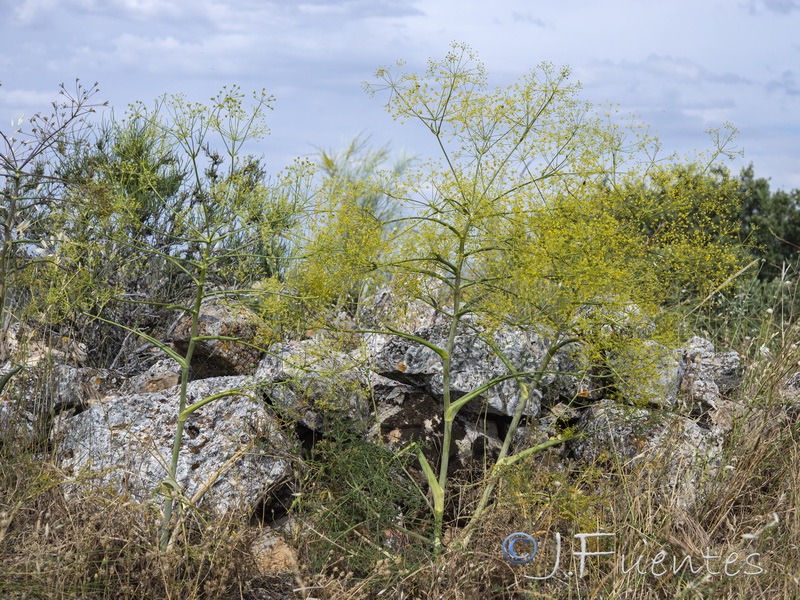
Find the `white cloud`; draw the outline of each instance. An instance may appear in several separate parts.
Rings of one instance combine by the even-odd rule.
[[[306,152],[312,143],[329,147],[367,127],[394,138],[393,121],[381,111],[381,99],[366,100],[359,84],[378,67],[405,58],[411,71],[424,70],[426,59],[444,56],[452,39],[470,44],[486,64],[492,84],[507,85],[543,60],[572,65],[588,100],[620,102],[622,110],[636,112],[671,139],[664,142],[671,147],[704,145],[703,129],[719,120],[732,119],[743,131],[744,144],[757,160],[788,170],[777,154],[800,143],[800,119],[795,106],[800,87],[797,34],[799,0],[672,0],[668,2],[563,0],[549,3],[509,0],[467,4],[456,0],[18,0],[6,2],[11,18],[0,22],[0,65],[7,96],[0,87],[0,119],[6,106],[25,110],[47,110],[61,80],[97,80],[119,110],[134,99],[148,101],[166,92],[184,92],[194,100],[205,101],[224,84],[239,83],[245,89],[266,89],[277,94],[273,142],[288,154]]]
[[[595,61],[599,66],[614,70],[618,70],[620,77],[629,81],[635,80],[637,77],[631,77],[631,73],[637,72],[641,75],[653,77],[662,82],[701,84],[718,84],[733,85],[750,84],[751,82],[746,78],[731,72],[714,72],[687,58],[653,53],[640,61],[618,60],[607,60]]]
[[[154,74],[171,75],[181,78],[206,75],[216,70],[235,76],[248,67],[247,63],[237,62],[234,57],[244,51],[240,37],[235,35],[217,35],[193,42],[183,40],[173,36],[146,36],[128,33],[123,33],[113,39],[103,48],[84,46],[76,48],[71,55],[62,60],[52,60],[51,66],[54,70],[73,71],[91,64],[93,70],[110,73],[126,74],[132,82],[144,74]]]
[[[800,96],[800,82],[794,72],[790,70],[786,70],[781,73],[779,77],[771,80],[767,85],[767,89],[769,92],[773,92],[777,91],[789,96]]]
[[[306,0],[295,5],[295,9],[301,14],[310,15],[317,15],[346,16],[354,18],[367,18],[371,17],[388,18],[400,17],[424,14],[414,5],[418,4],[417,0]]]
[[[59,98],[58,90],[55,90],[51,93],[28,89],[12,89],[2,86],[0,89],[0,105],[6,106],[23,105],[38,105],[46,107]]]
[[[57,21],[58,14],[70,14],[100,16],[121,20],[146,21],[152,22],[159,19],[174,21],[178,19],[195,19],[208,14],[212,0],[23,0],[13,13],[22,25],[33,25],[42,20]]]
[[[783,15],[787,15],[796,10],[800,10],[800,2],[797,0],[749,0],[748,6],[752,14],[757,14],[763,11],[773,12]]]
[[[49,114],[53,102],[60,99],[57,88],[51,92],[44,92],[30,89],[12,88],[2,85],[0,89],[0,122],[2,130],[9,131],[9,122],[13,121],[16,125],[21,118],[23,122],[38,112]]]
[[[18,21],[24,24],[31,23],[41,15],[50,13],[56,8],[58,0],[22,0],[14,10],[14,15]]]
[[[684,109],[683,113],[690,117],[698,119],[706,125],[716,127],[725,122],[730,122],[735,118],[736,114],[733,106],[727,106],[722,101],[719,105],[703,107],[689,107]]]

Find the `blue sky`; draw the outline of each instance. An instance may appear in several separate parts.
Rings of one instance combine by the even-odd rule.
[[[655,128],[666,149],[684,152],[709,147],[704,130],[730,120],[740,131],[737,144],[746,152],[730,166],[735,170],[752,161],[758,176],[771,178],[773,188],[800,189],[800,0],[489,0],[235,0],[0,0],[3,11],[0,31],[0,128],[9,131],[11,119],[47,109],[61,82],[100,82],[100,99],[109,101],[118,113],[136,99],[148,103],[164,93],[183,93],[192,100],[206,101],[225,85],[237,84],[245,90],[265,89],[277,98],[271,116],[271,135],[257,149],[274,173],[298,156],[312,154],[316,147],[335,149],[362,131],[378,146],[391,141],[392,148],[424,156],[429,146],[422,132],[410,125],[400,126],[384,111],[381,99],[367,97],[361,86],[377,68],[405,58],[409,69],[422,70],[428,57],[442,58],[452,41],[467,43],[481,56],[495,85],[506,85],[542,61],[571,66],[587,101],[616,103]]]

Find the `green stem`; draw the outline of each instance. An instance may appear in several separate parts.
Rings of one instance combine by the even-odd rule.
[[[187,389],[191,360],[197,341],[201,306],[204,295],[204,288],[206,273],[205,264],[200,271],[192,315],[190,339],[182,367],[181,376],[181,385],[179,398],[178,421],[173,444],[171,460],[167,480],[174,485],[182,442],[182,437],[186,419],[181,419],[186,408]],[[162,552],[166,550],[169,544],[170,532],[169,525],[173,509],[175,489],[167,489],[162,512],[162,525],[159,546]]]
[[[461,287],[465,255],[465,242],[470,229],[469,221],[465,227],[463,236],[459,239],[458,260],[455,266],[453,288],[453,317],[451,321],[447,341],[442,355],[443,363],[443,384],[444,426],[440,466],[439,471],[438,486],[444,498],[447,485],[453,422],[454,417],[451,413],[451,383],[450,379],[451,363],[451,358],[460,321]],[[443,529],[444,500],[442,506],[434,511],[434,550],[437,554],[441,548]]]
[[[19,365],[13,368],[0,379],[0,393],[2,393],[6,386],[9,382],[18,372],[24,368],[24,365]]]
[[[521,452],[518,456],[507,458],[509,453],[512,442],[520,421],[529,402],[530,388],[519,378],[518,383],[520,387],[520,398],[496,463],[491,470],[489,481],[473,514],[464,530],[461,543],[467,542],[478,519],[486,509],[495,487],[503,466],[507,464],[512,464],[525,457],[566,441],[570,438],[559,437]],[[543,375],[546,371],[555,353],[563,347],[579,340],[573,338],[554,343],[550,346],[534,379],[531,384],[531,388],[535,389],[539,384]],[[509,364],[509,368],[514,368]]]
[[[16,216],[16,211],[21,192],[21,172],[16,170],[11,178],[13,182],[11,186],[10,196],[6,196],[8,203],[6,208],[7,214],[2,228],[3,236],[0,248],[0,360],[5,361],[8,356],[7,347],[7,333],[11,318],[6,313],[6,309],[8,293],[8,282],[11,260],[12,262],[13,229]]]

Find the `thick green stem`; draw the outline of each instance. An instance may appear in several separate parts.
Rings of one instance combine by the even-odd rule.
[[[171,459],[167,481],[174,486],[182,441],[182,437],[186,419],[180,419],[186,407],[187,387],[192,356],[197,342],[200,310],[204,294],[204,288],[206,273],[206,266],[200,269],[194,305],[192,312],[192,320],[190,338],[182,368],[179,401],[178,418],[173,445]],[[162,524],[159,547],[165,552],[169,544],[170,531],[169,526],[173,509],[174,497],[179,491],[168,485],[162,512]]]
[[[444,414],[444,426],[439,475],[437,486],[444,493],[447,483],[447,473],[449,465],[450,443],[452,435],[452,420],[447,419],[448,410],[450,406],[450,369],[452,344],[449,338],[446,347],[447,357],[443,359],[443,382]],[[441,550],[443,530],[443,516],[444,508],[443,501],[441,506],[437,505],[434,508],[434,553],[438,554]],[[453,324],[457,326],[457,322],[454,318]]]
[[[453,421],[448,419],[448,414],[451,403],[450,396],[450,370],[451,358],[443,359],[443,377],[444,399],[444,426],[441,457],[438,484],[444,489],[446,484],[450,453],[450,443],[452,435],[452,425]],[[448,342],[448,352],[452,349],[452,345]]]
[[[444,427],[438,484],[443,493],[446,494],[452,434],[452,428],[454,415],[450,415],[451,397],[450,381],[451,359],[453,349],[460,322],[461,298],[461,280],[465,257],[465,241],[469,228],[469,223],[459,241],[458,260],[454,271],[453,294],[453,315],[443,358],[443,385]],[[436,553],[440,550],[443,531],[443,519],[444,505],[438,510],[434,510],[434,549]]]
[[[512,442],[520,421],[529,402],[530,388],[534,389],[538,386],[552,359],[556,352],[564,346],[577,341],[576,339],[568,339],[553,344],[548,350],[529,388],[523,380],[517,379],[520,387],[520,398],[497,460],[491,471],[489,479],[479,502],[462,535],[462,544],[467,542],[478,519],[486,509],[495,487],[503,466],[507,464],[511,464],[517,460],[509,460],[508,456]],[[564,442],[567,438],[556,438],[520,453],[526,456]]]

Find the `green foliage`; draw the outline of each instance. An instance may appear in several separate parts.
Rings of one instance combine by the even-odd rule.
[[[741,172],[738,192],[741,199],[739,219],[741,223],[740,236],[742,241],[754,248],[756,256],[764,258],[766,263],[760,271],[759,277],[763,280],[779,276],[785,266],[795,266],[799,255],[800,241],[800,190],[785,191],[781,190],[772,192],[767,179],[755,177],[752,164]]]
[[[445,416],[443,449],[435,491],[447,489],[450,436],[453,418],[466,402],[508,376],[517,379],[521,396],[497,463],[505,462],[531,388],[538,382],[554,353],[569,342],[581,341],[601,357],[609,352],[624,354],[654,335],[670,320],[663,317],[664,290],[692,287],[698,295],[725,281],[741,264],[730,218],[737,204],[728,178],[708,170],[718,156],[729,153],[730,134],[711,132],[717,144],[707,168],[654,163],[657,141],[639,125],[622,123],[613,113],[594,108],[578,98],[579,86],[569,82],[569,71],[545,63],[508,88],[489,89],[485,69],[466,46],[456,45],[442,61],[430,61],[424,75],[406,72],[400,62],[395,69],[379,69],[369,92],[389,92],[388,110],[398,121],[416,121],[434,136],[441,155],[410,170],[398,188],[405,212],[379,265],[392,275],[394,286],[427,303],[450,319],[449,335],[443,346],[434,349],[441,357],[444,376],[443,408]],[[466,325],[491,345],[491,331],[501,324],[532,327],[548,333],[549,353],[536,373],[524,373],[496,348],[491,347],[510,372],[455,401],[450,395],[449,372],[456,334]],[[350,245],[328,255],[331,268],[357,258],[360,246]],[[439,543],[443,517],[441,507],[435,506],[435,546]],[[475,513],[480,514],[492,493],[489,484]],[[387,325],[387,331],[413,339],[418,338]]]
[[[177,253],[176,226],[187,197],[182,192],[187,176],[185,168],[161,131],[140,118],[123,121],[110,120],[100,127],[91,142],[73,152],[60,169],[60,176],[73,183],[59,213],[60,228],[65,238],[63,248],[75,267],[71,276],[80,276],[87,291],[79,309],[94,314],[103,311],[107,318],[152,331],[162,327],[169,315],[152,304],[129,302],[145,299],[155,303],[165,303],[184,294],[189,284],[187,276],[165,257]],[[93,362],[127,369],[135,355],[132,351],[139,343],[124,332],[103,323],[76,319],[86,343],[93,348]],[[140,252],[136,245],[160,248],[161,254]]]
[[[798,272],[796,268],[785,268],[779,277],[767,279],[762,277],[758,269],[754,266],[737,279],[728,287],[715,294],[698,310],[687,318],[685,328],[687,332],[700,332],[720,347],[732,347],[744,354],[760,353],[762,347],[775,351],[776,345],[783,341],[782,331],[790,324],[795,323],[800,315],[800,297],[798,293]]]
[[[257,93],[250,102],[235,88],[204,105],[166,96],[150,108],[135,104],[122,120],[109,122],[91,142],[80,124],[88,96],[70,96],[61,121],[30,133],[28,147],[7,136],[2,162],[3,240],[0,282],[5,310],[2,325],[23,305],[54,321],[83,309],[95,323],[124,325],[115,345],[132,332],[179,362],[183,370],[179,412],[162,515],[161,548],[168,547],[177,459],[185,419],[196,409],[233,391],[190,402],[185,394],[202,302],[217,296],[247,297],[276,326],[264,336],[265,344],[318,326],[321,319],[355,313],[368,292],[388,283],[406,306],[422,300],[450,327],[440,347],[401,328],[401,318],[388,317],[382,330],[426,345],[438,354],[443,372],[444,450],[438,465],[420,457],[423,472],[411,475],[414,445],[395,455],[335,412],[360,383],[340,380],[340,370],[319,368],[303,391],[326,415],[326,435],[313,450],[294,509],[313,532],[300,539],[311,571],[349,572],[382,584],[367,594],[385,590],[387,564],[397,590],[415,580],[435,598],[447,593],[446,566],[474,570],[454,542],[445,550],[444,513],[455,501],[448,466],[454,416],[502,380],[516,379],[520,397],[498,460],[487,473],[480,499],[470,505],[475,517],[484,515],[496,485],[504,490],[497,513],[512,514],[532,529],[554,530],[566,520],[582,528],[628,526],[655,538],[667,529],[646,469],[635,478],[608,468],[608,456],[580,474],[542,469],[541,453],[574,435],[573,430],[513,455],[512,441],[530,394],[560,347],[582,341],[583,370],[613,382],[608,394],[627,401],[648,402],[639,384],[657,372],[655,341],[670,342],[679,319],[727,344],[743,346],[764,366],[768,385],[778,386],[797,362],[797,341],[785,333],[797,317],[796,272],[787,265],[774,280],[775,267],[795,260],[797,194],[773,193],[747,170],[738,183],[714,163],[731,140],[719,131],[710,161],[655,162],[656,140],[644,129],[581,101],[567,70],[544,64],[509,88],[489,89],[484,69],[465,46],[459,46],[420,75],[382,68],[371,90],[389,92],[389,109],[398,119],[419,122],[436,140],[441,156],[410,168],[380,171],[387,150],[371,150],[358,138],[341,153],[322,152],[314,212],[308,201],[318,170],[302,160],[271,180],[259,160],[244,154],[244,143],[265,134],[270,97]],[[721,492],[703,515],[710,531],[756,531],[760,519],[745,513],[763,494],[766,478],[791,513],[794,428],[780,421],[782,455],[761,440],[776,438],[767,417],[735,466],[747,503]],[[110,590],[119,572],[96,568],[110,561],[136,575],[173,554],[139,553],[153,532],[138,530],[122,502],[113,503],[121,514],[99,553],[85,544],[101,524],[68,516],[43,558],[70,544],[74,580],[87,591],[99,572]],[[507,373],[456,398],[449,386],[456,334],[478,334],[507,368]],[[3,470],[0,542],[25,542],[11,521],[37,518],[36,495],[10,467]],[[530,328],[546,336],[547,354],[535,372],[526,372],[491,342],[498,327]],[[179,594],[187,577],[197,586],[230,574],[214,555],[188,545],[187,563],[170,571],[169,593]],[[163,341],[163,323],[177,311],[192,322],[190,345],[181,355]],[[740,277],[745,258],[736,238],[740,235],[768,259],[762,276]],[[327,351],[349,350],[359,332],[340,332],[317,345]],[[442,557],[425,586],[425,556],[431,542]],[[484,554],[497,553],[497,538],[509,531],[506,521],[488,537]],[[39,560],[24,564],[29,581],[44,581]],[[138,532],[136,546],[115,547],[122,530]],[[50,490],[61,484],[49,473],[32,481]],[[780,354],[784,373],[769,374],[769,361]],[[623,548],[637,548],[638,537],[622,534]],[[460,541],[467,542],[478,521],[472,518]]]
[[[363,195],[355,197],[355,205],[386,225],[397,215],[398,210],[393,197],[397,180],[414,160],[408,156],[401,156],[396,159],[389,169],[382,168],[383,164],[389,159],[390,151],[388,144],[376,149],[369,147],[369,139],[359,135],[352,140],[348,146],[337,151],[320,150],[318,156],[318,164],[327,178],[348,182],[352,184],[376,182],[361,189]]]
[[[742,264],[744,254],[737,241],[739,200],[736,183],[724,169],[704,170],[696,164],[673,163],[652,168],[643,181],[629,184],[609,195],[611,211],[615,218],[627,226],[625,233],[634,243],[627,251],[643,258],[642,268],[668,287],[660,292],[662,301],[677,301],[688,298],[702,298]]]
[[[415,457],[411,455],[397,456],[388,449],[368,439],[365,432],[346,417],[330,411],[326,417],[326,436],[314,446],[314,455],[305,463],[308,471],[293,510],[299,517],[313,519],[312,531],[320,532],[307,546],[309,566],[313,572],[331,571],[334,567],[361,577],[371,574],[379,562],[425,559],[428,548],[406,534],[407,529],[424,530],[427,524],[424,517],[424,497],[408,482],[407,469]]]
[[[209,255],[214,258],[214,270],[208,274],[213,285],[248,284],[265,277],[280,277],[284,267],[281,261],[288,254],[287,233],[295,227],[302,212],[309,166],[301,161],[271,181],[258,159],[241,151],[247,140],[259,139],[269,132],[264,121],[272,99],[264,93],[254,94],[250,101],[237,88],[225,89],[207,106],[188,102],[181,96],[160,98],[151,109],[140,103],[131,106],[125,118],[115,125],[116,147],[135,141],[141,134],[147,139],[136,143],[157,151],[145,160],[134,159],[129,172],[110,161],[102,174],[116,194],[124,193],[134,210],[136,226],[147,233],[127,240],[134,249],[144,249],[173,263],[177,260],[197,260],[202,253],[201,244],[192,244],[191,235],[215,239]]]
[[[240,152],[247,137],[266,133],[264,119],[271,98],[256,94],[246,111],[246,97],[235,88],[216,97],[208,107],[187,103],[180,97],[162,97],[151,108],[139,103],[131,106],[123,118],[106,123],[93,142],[62,167],[62,176],[73,182],[73,193],[60,221],[80,273],[94,293],[82,307],[85,312],[152,333],[167,331],[175,317],[169,305],[193,295],[201,264],[205,265],[205,286],[218,289],[247,288],[264,277],[282,278],[290,252],[289,233],[300,224],[310,167],[300,161],[272,180],[267,176],[258,159]],[[83,327],[90,332],[98,363],[125,368],[135,368],[137,339],[97,321]]]
[[[319,150],[318,164],[322,178],[316,190],[315,216],[308,223],[303,240],[298,242],[296,254],[303,259],[287,268],[285,280],[290,289],[305,300],[301,303],[295,303],[294,312],[300,311],[305,317],[307,325],[316,326],[315,316],[337,314],[343,310],[358,314],[363,298],[384,280],[385,273],[376,273],[387,237],[391,236],[398,211],[395,198],[399,178],[411,162],[410,158],[400,157],[390,169],[381,169],[389,156],[388,146],[373,149],[368,146],[368,140],[357,137],[345,148],[338,151]]]
[[[371,207],[362,205],[364,197],[376,197],[381,188],[371,180],[351,180],[335,177],[326,178],[317,192],[317,207],[314,220],[309,224],[306,240],[298,247],[303,259],[287,274],[287,279],[297,294],[307,299],[306,307],[310,314],[323,312],[332,307],[335,313],[352,305],[357,305],[367,290],[367,279],[369,274],[375,271],[379,258],[384,250],[384,224],[376,216]]]
[[[84,182],[87,187],[99,194],[103,194],[118,215],[121,224],[132,228],[132,233],[137,229],[146,229],[151,235],[157,231],[169,231],[173,218],[171,213],[180,211],[180,200],[179,193],[187,174],[165,135],[151,122],[136,116],[131,119],[106,123],[94,142],[93,147],[83,155],[77,156],[72,168],[73,173],[65,173],[70,179]]]
[[[265,276],[283,282],[291,265],[297,259],[296,232],[308,218],[308,200],[312,195],[311,187],[315,169],[306,161],[298,160],[274,178],[268,178],[262,190],[265,195],[260,202],[250,203],[245,214],[245,224],[255,224],[254,234],[256,240],[247,262],[241,264],[237,281],[256,281]],[[242,236],[236,241],[241,244],[247,241],[246,236]]]
[[[71,195],[75,182],[61,173],[62,166],[86,144],[90,124],[87,120],[99,105],[90,102],[97,91],[97,84],[85,89],[76,81],[74,91],[61,86],[62,101],[53,103],[53,114],[44,116],[37,114],[27,120],[27,127],[23,127],[23,119],[18,120],[14,131],[9,134],[0,132],[0,343],[0,360],[6,360],[5,340],[11,321],[25,317],[24,312],[29,310],[45,320],[59,320],[86,294],[87,282],[75,274],[75,258],[66,247],[63,214],[71,208]],[[93,199],[88,197],[85,203],[90,204]]]
[[[174,499],[181,489],[175,479],[185,422],[190,414],[207,403],[241,391],[227,391],[196,401],[186,397],[193,352],[201,340],[198,324],[203,303],[213,298],[257,293],[244,287],[274,273],[258,268],[274,266],[281,256],[259,254],[266,249],[283,252],[287,249],[275,240],[293,226],[298,207],[287,202],[294,190],[288,184],[282,192],[272,192],[256,159],[242,153],[243,144],[266,134],[265,116],[272,100],[263,92],[255,94],[250,100],[236,88],[224,90],[207,105],[186,102],[182,96],[163,97],[151,108],[135,103],[112,136],[112,154],[82,163],[93,169],[85,183],[122,202],[123,210],[111,213],[111,219],[92,232],[106,251],[111,244],[124,249],[124,258],[133,265],[163,265],[157,276],[178,273],[186,290],[171,297],[161,297],[149,287],[143,298],[125,294],[120,301],[177,312],[189,322],[190,339],[184,351],[176,351],[159,334],[130,323],[115,322],[114,315],[95,316],[99,322],[114,324],[148,342],[179,363],[181,374],[177,423],[168,471],[160,490],[164,495],[160,548],[165,551],[170,545],[170,524]],[[206,336],[202,338],[237,343],[236,338]],[[259,291],[270,295],[275,291],[265,286]],[[295,171],[303,176],[302,163]],[[291,173],[285,179],[295,181]]]

